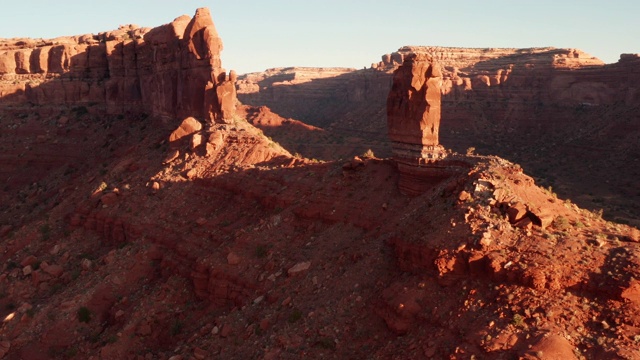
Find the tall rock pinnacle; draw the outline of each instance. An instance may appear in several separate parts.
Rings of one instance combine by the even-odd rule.
[[[402,65],[394,72],[392,88],[387,99],[387,110],[388,132],[392,147],[393,156],[398,166],[400,174],[399,188],[402,192],[415,195],[419,194],[429,187],[450,175],[449,166],[443,161],[446,157],[446,151],[439,143],[439,130],[441,114],[441,93],[442,73],[439,65],[430,54],[422,53],[412,53],[405,57]]]
[[[428,54],[421,53],[408,55],[401,66],[394,72],[393,85],[387,99],[388,134],[391,140],[394,158],[398,161],[415,165],[444,158],[445,154],[443,147],[439,143],[438,134],[439,130],[441,113],[441,91],[442,75],[439,64]]]

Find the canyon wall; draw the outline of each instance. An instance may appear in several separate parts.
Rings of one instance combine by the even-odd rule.
[[[228,75],[222,67],[220,57],[222,42],[217,33],[208,8],[197,9],[194,17],[182,16],[168,24],[153,28],[143,28],[133,25],[122,26],[114,31],[46,40],[38,39],[0,39],[0,152],[0,204],[13,204],[0,211],[0,223],[8,222],[12,211],[24,208],[27,199],[38,199],[37,206],[31,209],[33,214],[55,205],[46,202],[53,196],[52,183],[67,182],[81,174],[109,163],[112,159],[125,153],[151,129],[166,132],[164,139],[187,115],[206,122],[228,123],[234,120],[236,107],[235,74],[232,70]],[[132,133],[140,134],[133,140]]]
[[[539,48],[522,49],[414,47],[402,47],[396,52],[382,56],[382,61],[372,64],[370,68],[340,73],[332,72],[333,77],[328,77],[324,68],[303,68],[271,69],[264,72],[240,76],[238,86],[239,99],[249,105],[265,105],[281,115],[302,120],[312,125],[324,127],[346,127],[356,130],[385,132],[385,112],[376,111],[385,108],[387,95],[392,83],[392,73],[409,53],[430,53],[442,66],[443,116],[450,124],[476,117],[478,110],[461,117],[455,114],[471,103],[479,105],[487,116],[512,119],[540,106],[559,106],[573,109],[578,106],[598,106],[622,103],[631,106],[640,103],[640,93],[637,86],[639,57],[632,54],[622,55],[619,63],[607,65],[579,50],[573,49]],[[485,107],[487,102],[499,102],[506,110]],[[288,80],[304,77],[305,82]]]
[[[439,140],[445,147],[461,152],[474,149],[481,154],[496,154],[522,164],[546,186],[552,185],[560,194],[593,209],[604,208],[625,218],[640,218],[639,196],[640,187],[632,180],[640,175],[637,164],[640,158],[640,116],[638,110],[640,106],[640,57],[635,54],[623,54],[617,63],[607,64],[577,49],[537,48],[524,49],[424,47],[403,47],[365,69],[345,73],[329,79],[319,77],[301,84],[269,80],[285,74],[281,69],[239,77],[239,99],[246,104],[267,106],[280,115],[300,120],[348,139],[359,137],[368,139],[365,148],[370,148],[379,156],[391,156],[391,148],[387,140],[386,101],[392,82],[392,74],[410,53],[426,53],[431,55],[442,65],[442,113]],[[312,78],[311,69],[306,69],[306,79]]]
[[[122,26],[117,30],[98,34],[56,38],[51,40],[5,39],[0,41],[0,103],[6,104],[65,105],[102,104],[110,114],[144,113],[172,118],[191,116],[222,122],[231,118],[235,104],[235,76],[227,75],[222,67],[220,57],[222,42],[217,33],[208,8],[197,9],[195,17],[182,16],[168,24],[153,28],[143,28],[133,25]]]

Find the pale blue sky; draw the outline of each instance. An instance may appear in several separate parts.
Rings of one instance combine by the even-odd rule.
[[[3,3],[0,21],[0,37],[50,37],[100,32],[115,29],[118,25],[133,23],[143,26],[156,26],[167,23],[184,14],[192,16],[197,7],[209,6],[218,31],[224,42],[223,67],[243,73],[274,67],[303,66],[332,66],[361,68],[379,60],[381,55],[394,51],[403,45],[427,45],[477,47],[529,47],[548,46],[578,48],[609,63],[617,61],[621,53],[640,53],[640,0],[539,0],[535,1],[489,0],[434,1],[428,0],[211,0],[111,0],[107,1],[51,0],[23,0]]]

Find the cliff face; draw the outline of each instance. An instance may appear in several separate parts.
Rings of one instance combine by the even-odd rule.
[[[448,157],[444,148],[439,142],[439,132],[441,116],[441,99],[442,71],[440,65],[432,55],[424,53],[414,53],[405,57],[401,66],[394,71],[393,84],[387,99],[387,122],[392,151],[399,173],[398,185],[401,191],[406,194],[419,195],[435,187],[438,183],[468,170],[469,165],[464,159]]]
[[[129,25],[110,32],[44,40],[24,39],[0,39],[0,181],[2,188],[0,204],[19,203],[29,198],[38,199],[39,206],[46,206],[46,200],[51,197],[51,178],[66,180],[103,163],[131,147],[131,134],[141,128],[152,127],[174,129],[182,118],[189,116],[210,122],[226,123],[234,121],[236,101],[234,71],[227,75],[221,66],[220,55],[222,45],[208,9],[198,9],[194,17],[182,16],[167,24],[152,29]],[[13,216],[4,210],[0,216],[0,223]]]
[[[439,65],[429,54],[417,54],[407,58],[403,65],[394,73],[393,84],[387,100],[387,114],[390,139],[394,142],[406,144],[414,144],[424,146],[439,146],[438,136],[441,113],[441,93],[442,73]]]
[[[378,156],[391,156],[391,148],[387,142],[386,103],[394,72],[409,53],[428,53],[442,66],[442,111],[439,141],[446,147],[462,153],[471,147],[484,154],[497,154],[520,163],[560,192],[587,207],[598,208],[605,206],[625,218],[640,216],[640,208],[629,200],[640,191],[631,179],[640,176],[636,167],[630,167],[638,157],[640,93],[637,85],[640,80],[640,56],[631,54],[622,55],[618,63],[605,65],[601,61],[575,49],[534,48],[528,49],[476,49],[433,47],[403,47],[396,52],[385,55],[368,69],[354,71],[331,78],[312,80],[314,90],[326,84],[325,96],[320,102],[306,84],[270,83],[268,72],[251,92],[247,86],[240,89],[239,98],[245,104],[269,106],[276,113],[306,122],[350,139],[360,136],[368,141],[356,151],[371,147]],[[633,207],[633,216],[624,212]]]
[[[255,105],[265,105],[285,116],[301,119],[314,125],[327,127],[336,123],[336,114],[355,113],[358,106],[385,108],[387,95],[392,83],[392,74],[408,54],[421,53],[430,54],[442,67],[442,103],[493,101],[511,102],[512,109],[515,105],[534,106],[541,105],[578,106],[607,105],[622,102],[627,105],[640,104],[640,95],[635,84],[638,79],[637,69],[638,59],[637,55],[623,55],[618,63],[609,65],[577,49],[534,48],[526,49],[483,49],[428,47],[414,47],[402,47],[396,52],[382,56],[382,61],[375,63],[368,69],[339,73],[331,72],[332,77],[328,77],[325,69],[304,69],[305,82],[286,81],[288,76],[292,79],[300,76],[301,69],[292,68],[287,71],[276,69],[257,74],[250,74],[240,77],[239,96],[244,103]],[[354,125],[373,129],[362,122]],[[384,121],[384,114],[374,121]],[[340,117],[339,122],[344,123],[344,118]]]
[[[207,8],[197,9],[195,17],[182,16],[170,23],[156,28],[140,28],[134,25],[124,26],[117,30],[98,34],[59,38],[51,40],[7,39],[0,41],[0,102],[7,104],[65,105],[104,104],[110,114],[133,113],[144,113],[173,118],[191,116],[203,117],[221,122],[232,117],[232,108],[235,104],[235,87],[221,66],[220,55],[223,46]],[[230,95],[223,99],[218,88],[225,88]]]

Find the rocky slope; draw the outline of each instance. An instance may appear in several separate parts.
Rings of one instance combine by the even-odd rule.
[[[497,154],[520,163],[547,186],[591,209],[604,209],[608,218],[637,224],[640,214],[638,198],[640,190],[632,179],[638,178],[639,145],[638,109],[640,97],[636,84],[639,79],[640,59],[637,55],[623,54],[619,62],[608,65],[578,50],[546,48],[518,49],[477,49],[430,47],[406,47],[388,55],[368,69],[355,71],[335,77],[329,82],[320,78],[314,81],[312,96],[304,84],[270,83],[268,73],[259,81],[260,91],[245,85],[239,88],[239,98],[246,104],[267,106],[280,115],[296,119],[324,129],[333,139],[318,143],[348,148],[351,154],[362,154],[368,147],[381,156],[388,156],[391,152],[386,140],[386,98],[391,85],[391,73],[402,61],[403,57],[412,52],[425,52],[433,55],[443,67],[442,126],[440,136],[442,144],[459,152],[472,148],[483,154]],[[305,155],[327,159],[332,156],[319,145],[299,152]],[[239,78],[242,83],[262,77],[253,75]],[[322,97],[317,96],[317,88],[323,88]],[[281,94],[286,94],[287,100],[283,102]]]
[[[227,119],[222,108],[212,120],[205,111],[178,118],[162,113],[107,113],[109,102],[59,104],[54,101],[30,104],[9,95],[0,111],[3,164],[0,175],[6,176],[0,220],[0,359],[181,359],[418,358],[630,359],[639,358],[640,324],[640,234],[636,228],[609,222],[540,187],[517,165],[497,157],[446,154],[457,159],[458,169],[409,198],[400,192],[401,177],[395,160],[366,156],[328,162],[295,156],[265,135],[270,130],[301,142],[327,135],[327,131],[272,113],[269,109],[244,106]]]
[[[134,132],[126,152],[110,158],[104,170],[90,169],[73,180],[74,191],[64,190],[68,183],[51,183],[57,204],[24,225],[4,233],[2,244],[2,343],[6,359],[90,358],[99,359],[143,358],[166,359],[223,357],[232,359],[321,357],[338,358],[492,358],[523,356],[547,358],[636,358],[640,313],[638,293],[638,230],[608,222],[542,189],[516,165],[497,158],[466,157],[467,170],[416,197],[405,197],[397,191],[398,173],[392,161],[358,157],[347,163],[320,163],[291,157],[243,122],[194,132],[169,145],[170,129]],[[190,150],[203,134],[210,140]],[[172,134],[185,133],[186,124]],[[206,144],[216,145],[209,153]]]
[[[237,100],[235,96],[235,72],[227,75],[220,62],[221,40],[218,36],[208,8],[196,10],[194,17],[182,16],[168,24],[153,28],[141,28],[134,25],[123,26],[115,31],[47,40],[21,39],[0,39],[0,123],[3,129],[0,135],[0,175],[4,187],[0,199],[9,203],[23,202],[25,197],[37,197],[45,202],[52,194],[39,183],[43,178],[54,174],[67,176],[90,164],[104,164],[111,155],[95,151],[96,147],[106,148],[116,154],[123,149],[119,147],[132,130],[127,127],[147,127],[149,118],[163,118],[165,123],[171,123],[186,116],[196,116],[212,123],[230,123],[234,121]],[[0,217],[4,222],[7,210]]]

